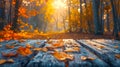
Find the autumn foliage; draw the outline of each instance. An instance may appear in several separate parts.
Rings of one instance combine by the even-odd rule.
[[[33,53],[32,52],[30,49],[31,48],[25,47],[20,46],[17,50],[17,52],[23,56],[27,56]]]

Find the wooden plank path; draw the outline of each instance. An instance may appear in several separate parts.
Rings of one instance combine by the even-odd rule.
[[[114,67],[119,67],[120,65],[120,59],[117,59],[115,56],[115,54],[120,54],[120,51],[118,50],[113,49],[108,46],[103,45],[104,44],[97,43],[93,41],[87,40],[78,40],[80,44],[88,49],[95,54],[101,59],[111,66]],[[101,47],[102,46],[102,49]]]
[[[4,57],[1,55],[1,51],[2,52],[8,53],[12,51],[13,52],[20,46],[24,46],[29,43],[32,44],[37,45],[35,44],[37,40],[27,40],[24,42],[20,43],[19,41],[15,40],[11,40],[9,41],[5,41],[1,43],[0,43],[2,46],[2,48],[0,48],[0,59],[9,59],[9,58]],[[9,63],[1,64],[0,67],[26,67],[26,66],[32,57],[36,55],[33,53],[34,54],[24,57],[20,55],[17,56],[19,57],[14,57],[10,58],[10,59],[14,59],[14,62],[16,63]],[[6,45],[8,44],[11,45],[16,44],[20,44],[13,49],[6,49],[5,46]],[[40,41],[40,40],[39,39],[39,41]]]
[[[66,53],[74,56],[74,60],[68,61],[67,66],[68,67],[120,67],[120,58],[116,58],[115,55],[118,54],[120,55],[120,41],[115,40],[103,39],[83,39],[79,40],[67,39],[63,39],[64,43],[63,42],[64,46],[64,50],[63,48],[56,48],[54,49],[60,52],[63,52],[65,49],[75,47],[74,44],[77,44],[80,49],[79,51],[75,52],[66,52]],[[45,51],[34,52],[33,50],[33,54],[30,55],[26,57],[24,57],[20,55],[17,56],[19,57],[11,57],[12,60],[13,58],[15,62],[13,63],[5,63],[0,65],[0,67],[66,67],[66,63],[62,61],[57,60],[51,53],[54,51],[50,51],[44,52]],[[25,42],[19,42],[19,40],[13,40],[1,42],[0,43],[3,46],[0,48],[0,52],[4,52],[9,52],[13,51],[13,52],[19,48],[19,46],[26,46],[24,45],[29,44],[35,47],[39,47],[43,48],[51,46],[53,42],[54,43],[55,43],[60,40],[58,39],[54,39],[52,40],[51,38],[52,43],[50,43],[47,42],[47,40],[41,40],[37,39],[39,40],[25,40]],[[17,46],[15,48],[11,49],[6,49],[5,45],[7,44],[11,45],[13,44],[17,44]],[[80,57],[89,57],[93,58],[91,60],[89,59],[84,60]],[[9,59],[7,58],[2,56],[1,53],[0,54],[0,59]],[[39,43],[39,44],[37,43],[38,41]],[[117,47],[117,48],[115,47],[116,45]],[[68,46],[69,45],[71,46]]]

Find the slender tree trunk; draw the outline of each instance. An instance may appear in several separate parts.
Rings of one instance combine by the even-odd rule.
[[[9,9],[10,7],[9,12],[8,19],[8,23],[12,24],[10,23],[12,23],[11,18],[12,20],[11,16],[12,18],[11,14],[12,15],[11,11],[12,13],[12,0],[8,1],[10,2],[10,6]]]
[[[5,1],[4,0],[0,0],[0,30],[3,30],[5,23]]]
[[[95,34],[98,35],[99,35],[103,34],[102,30],[101,26],[102,28],[102,25],[99,19],[99,10],[100,0],[92,0],[93,2],[93,7],[94,19],[95,30]]]
[[[19,10],[18,12],[20,5],[21,7],[22,1],[23,0],[14,0],[16,1],[15,8],[15,12],[13,21],[12,26],[12,30],[16,31],[14,32],[19,32],[20,30],[19,31],[19,26],[17,20],[18,20],[18,16]]]
[[[117,26],[118,22],[117,12],[115,8],[114,0],[110,0],[111,2],[112,8],[113,18],[114,24],[114,28],[113,35],[116,37],[118,37],[118,24]]]
[[[69,32],[72,32],[71,19],[71,2],[72,1],[68,0],[68,9],[69,21]]]
[[[86,17],[86,19],[88,27],[88,32],[91,33],[91,25],[89,19],[89,17]],[[87,4],[86,2],[88,1],[84,0],[86,11],[86,15],[88,15],[88,11],[87,13],[88,9]]]
[[[104,31],[104,18],[103,20],[104,12],[104,7],[103,0],[101,0],[100,5],[100,9],[101,7],[100,11],[100,15],[99,16],[100,20],[99,24],[100,22],[99,26],[102,28],[100,28],[102,35]]]
[[[82,26],[83,21],[81,20],[83,20],[82,15],[83,14],[82,7],[82,0],[80,0],[80,31],[81,33],[83,29]]]
[[[107,21],[106,19],[107,23],[106,21],[107,25],[107,29],[109,33],[110,31],[110,25],[109,18],[109,14],[107,10]]]

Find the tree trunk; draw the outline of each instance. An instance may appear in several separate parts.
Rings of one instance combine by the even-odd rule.
[[[109,14],[107,10],[107,21],[106,19],[107,23],[106,21],[107,25],[107,29],[109,33],[110,31],[110,25],[109,18]]]
[[[83,29],[82,26],[83,21],[81,20],[83,20],[82,15],[83,14],[82,7],[82,0],[80,0],[80,31],[81,33]]]
[[[15,12],[13,21],[12,26],[12,30],[14,30],[14,32],[19,32],[20,30],[19,31],[19,26],[17,20],[18,20],[18,16],[19,10],[18,12],[20,5],[21,7],[22,1],[23,0],[15,0],[16,4],[15,5]]]
[[[92,0],[93,2],[93,7],[94,19],[95,30],[95,34],[98,35],[99,35],[103,34],[102,30],[101,26],[102,28],[102,24],[99,19],[99,10],[100,0]]]
[[[10,4],[10,5],[9,9],[10,7],[9,12],[8,19],[8,23],[12,24],[10,23],[12,23],[11,19],[12,21],[12,0],[9,0]]]
[[[89,19],[90,18],[86,16],[86,19],[88,27],[88,33],[91,33],[92,32],[90,23]],[[88,9],[87,4],[86,2],[88,1],[84,0],[86,11],[86,15],[88,15],[88,11],[87,13]]]
[[[72,1],[68,0],[68,9],[69,21],[69,32],[72,32],[71,19],[71,2]]]
[[[114,26],[113,35],[116,37],[118,37],[118,21],[117,12],[115,8],[114,0],[109,0],[111,1],[112,9],[113,16]]]
[[[0,30],[3,30],[5,23],[5,1],[4,0],[0,0]]]

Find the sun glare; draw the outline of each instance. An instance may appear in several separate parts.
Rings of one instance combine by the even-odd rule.
[[[65,2],[61,0],[55,0],[53,4],[54,7],[57,8],[65,8],[66,6]]]

